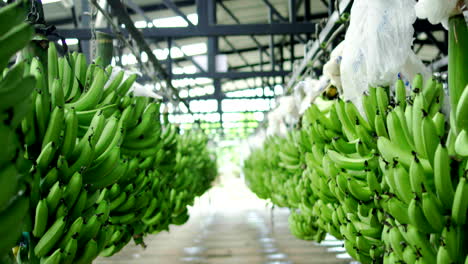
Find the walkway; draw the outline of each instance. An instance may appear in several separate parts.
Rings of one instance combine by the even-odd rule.
[[[299,240],[290,234],[287,221],[288,215],[288,209],[276,209],[272,210],[266,206],[264,202],[257,199],[247,190],[238,179],[232,179],[223,186],[215,188],[195,203],[189,222],[182,226],[172,226],[170,233],[164,232],[144,239],[148,246],[146,250],[136,246],[132,242],[120,252],[111,258],[99,258],[94,264],[147,264],[152,263],[173,264],[279,264],[350,263],[350,259],[343,252],[342,243],[331,238],[320,245],[310,242]]]

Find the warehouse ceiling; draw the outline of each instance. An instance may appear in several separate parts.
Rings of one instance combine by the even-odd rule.
[[[229,69],[240,71],[255,71],[266,70],[271,67],[267,57],[263,58],[263,68],[260,64],[262,60],[257,43],[265,49],[269,49],[270,36],[264,36],[230,36],[219,38],[219,47],[220,53],[226,55]],[[217,0],[217,24],[236,24],[236,20],[244,24],[258,24],[269,23],[269,7],[267,3],[271,4],[283,18],[288,19],[288,1],[280,0],[227,0],[221,1]],[[188,25],[174,10],[169,9],[163,0],[156,1],[146,0],[131,0],[132,3],[138,5],[144,12],[144,17],[129,8],[132,18],[136,23],[138,27],[147,27],[146,19],[152,20],[157,27]],[[59,28],[74,28],[72,12],[75,11],[78,18],[80,18],[81,0],[68,1],[44,0],[45,15],[48,23],[55,25]],[[201,55],[205,53],[207,49],[205,43],[207,38],[194,37],[175,40],[177,46],[184,47],[185,54]],[[328,3],[334,1],[322,0],[310,0],[311,17],[310,22],[318,23],[328,16]],[[179,10],[193,22],[197,21],[196,0],[172,0]],[[427,44],[422,47],[416,47],[423,59],[429,61],[434,59],[439,54],[436,46]],[[183,53],[178,52],[175,59],[179,68],[175,71],[184,72],[196,71],[196,67],[188,60],[183,57]],[[291,64],[286,62],[292,59],[290,49],[285,49],[282,54],[285,62],[283,66],[285,70],[291,71]],[[304,44],[299,42],[294,44],[294,54],[298,59],[304,56]],[[298,9],[297,16],[298,21],[304,20],[304,1],[297,0]],[[287,42],[287,36],[275,36],[274,40],[276,46]],[[168,47],[166,41],[162,40],[158,45],[152,45],[155,49],[159,48],[163,49]],[[438,41],[442,41],[444,37],[442,33],[437,32],[433,35]],[[75,3],[74,9],[66,5],[70,2]],[[427,35],[423,33],[420,37],[427,41]],[[236,89],[233,85],[228,85],[227,90]],[[278,18],[274,17],[276,23],[281,22]],[[313,39],[315,35],[303,37]],[[130,6],[129,1],[122,1]],[[279,54],[278,47],[275,52]],[[227,13],[224,7],[228,9]]]
[[[263,58],[264,68],[259,65],[261,60],[257,44],[261,45],[265,49],[264,56],[270,41],[270,36],[255,36],[255,40],[249,36],[230,36],[219,39],[219,45],[220,53],[226,55],[229,69],[240,71],[258,71],[267,69],[270,65],[267,57]],[[228,0],[221,3],[235,16],[234,20],[219,3],[217,7],[217,18],[218,24],[236,24],[236,20],[244,24],[260,24],[269,23],[268,15],[269,11],[267,4],[261,0]],[[132,18],[140,28],[146,26],[145,18],[151,20],[163,27],[174,25],[188,25],[182,18],[176,19],[177,15],[174,11],[167,8],[162,1],[138,0],[133,0],[145,13],[145,17],[138,14],[129,9]],[[64,6],[63,2],[52,2],[43,6],[48,23],[55,25],[59,28],[73,28],[72,9]],[[196,55],[202,55],[206,50],[206,38],[195,37],[178,39],[174,42],[180,47],[186,47],[186,53],[190,53],[190,47],[196,48],[192,52]],[[175,0],[174,2],[180,11],[196,22],[197,18],[195,1]],[[327,7],[324,2],[312,0],[311,5],[313,21],[316,22],[328,16]],[[284,19],[288,17],[288,2],[283,0],[271,0],[269,1]],[[196,70],[192,62],[183,58],[175,58],[179,68],[184,68],[188,73]],[[304,47],[303,43],[295,43],[294,48],[295,58],[303,56]],[[286,40],[284,36],[275,36],[274,42],[277,46]],[[304,18],[304,4],[298,10],[298,21]],[[288,48],[283,55],[285,61],[290,61],[291,55]],[[167,42],[163,40],[157,45],[161,49],[167,48]],[[238,80],[238,87],[247,89],[245,82]],[[284,70],[291,70],[291,63],[284,63]],[[225,87],[225,90],[236,89],[232,83]],[[80,10],[81,1],[76,1],[76,10]],[[182,54],[176,54],[176,57],[182,57]],[[181,69],[174,69],[180,72]],[[151,45],[156,49],[156,45]],[[240,52],[235,52],[234,48]]]
[[[294,65],[300,63],[304,57],[306,44],[316,40],[316,33],[289,35],[235,35],[216,36],[218,48],[217,62],[217,71],[230,73],[235,72],[251,73],[262,72],[270,72],[274,74],[261,77],[255,75],[242,78],[222,78],[217,86],[212,78],[196,78],[174,79],[173,84],[179,91],[181,97],[190,100],[208,100],[189,102],[192,111],[205,113],[202,119],[209,122],[223,122],[223,114],[237,108],[239,112],[250,112],[257,115],[253,118],[258,121],[264,120],[263,113],[275,106],[273,98],[283,92],[282,86],[288,82],[288,76],[275,74],[279,72],[291,73]],[[325,28],[327,18],[333,13],[339,4],[333,0],[214,0],[215,6],[216,25],[259,25],[273,23],[285,25],[310,25],[313,31]],[[197,15],[197,0],[122,0],[136,27],[143,28],[187,27],[187,31],[191,30],[186,20],[195,25],[200,21]],[[206,67],[208,54],[208,37],[195,36],[171,37],[171,68],[167,68],[169,50],[167,38],[154,38],[146,39],[153,52],[171,74],[194,74],[200,72],[199,67]],[[82,11],[82,2],[92,6],[89,0],[42,0],[46,19],[49,24],[54,25],[60,30],[74,29],[82,27],[90,29],[110,27],[105,20],[100,20],[96,9],[92,13]],[[415,24],[416,31],[414,48],[422,59],[428,63],[438,59],[446,53],[446,36],[440,26],[432,26],[422,20]],[[116,63],[128,68],[139,69],[136,59],[124,45],[115,41],[113,46],[122,47],[120,56],[114,51]],[[227,102],[225,97],[248,97],[258,102],[251,101],[251,108],[239,109],[240,102],[230,102],[234,107]],[[78,50],[78,40],[68,37],[67,42],[71,50]],[[295,24],[291,24],[290,5],[296,5]],[[91,23],[87,26],[82,26],[80,19],[89,15]],[[329,47],[335,46],[344,38],[344,30]],[[320,76],[320,62],[315,64],[314,72]],[[106,0],[100,0],[99,2],[103,7]],[[147,56],[141,56],[143,61],[147,61]],[[198,119],[192,116],[188,122]],[[322,60],[328,59],[323,55]]]

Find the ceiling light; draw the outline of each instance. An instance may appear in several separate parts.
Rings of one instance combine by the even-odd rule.
[[[42,2],[41,0],[42,4],[48,4],[62,1],[60,0],[42,0]]]

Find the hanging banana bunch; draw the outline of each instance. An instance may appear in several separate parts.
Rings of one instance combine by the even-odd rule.
[[[2,188],[0,195],[0,233],[2,238],[0,242],[0,263],[11,263],[13,259],[12,248],[17,245],[23,230],[30,228],[30,219],[28,213],[28,209],[30,205],[29,198],[26,194],[28,190],[25,184],[29,179],[28,172],[31,165],[24,157],[24,139],[17,133],[21,126],[22,119],[31,111],[31,100],[30,95],[35,87],[36,79],[26,71],[28,62],[21,61],[9,69],[5,67],[14,59],[15,53],[21,50],[29,42],[33,35],[33,28],[23,21],[26,16],[24,2],[19,1],[0,8],[0,43],[2,48],[0,52],[0,96],[1,103],[0,108],[0,144],[3,148],[0,157],[0,184]],[[14,253],[19,253],[17,246]]]
[[[467,258],[466,241],[461,234],[467,231],[468,197],[466,172],[467,161],[463,153],[467,145],[460,139],[463,135],[463,129],[455,139],[454,128],[447,125],[447,119],[441,111],[445,95],[442,84],[432,77],[424,82],[421,75],[416,75],[408,94],[401,79],[395,83],[393,92],[387,87],[370,87],[368,93],[363,95],[363,116],[351,102],[336,100],[331,107],[322,110],[313,104],[304,114],[300,131],[290,131],[286,137],[273,136],[264,142],[264,149],[256,149],[245,162],[244,170],[249,187],[261,198],[270,198],[274,204],[295,209],[289,218],[291,232],[300,238],[320,242],[323,237],[319,232],[328,233],[344,241],[345,248],[351,256],[362,263],[464,263]],[[300,180],[290,183],[297,175],[301,175]],[[282,189],[277,189],[270,184],[279,184]],[[273,155],[278,155],[280,159],[272,160]]]

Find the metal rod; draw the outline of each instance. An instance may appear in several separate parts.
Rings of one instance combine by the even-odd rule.
[[[448,47],[446,41],[445,43],[443,42],[438,41],[436,37],[429,31],[425,31],[426,35],[427,33],[428,38],[440,51],[441,52],[446,55],[447,53],[448,55]]]
[[[282,71],[284,70],[284,64],[285,60],[284,55],[284,47],[282,44],[279,48],[280,56],[280,61],[279,70]],[[282,76],[282,83],[285,83],[285,78],[286,77]]]
[[[125,4],[133,10],[138,14],[142,16],[147,23],[152,23],[152,20],[148,17],[143,9],[137,4],[132,0],[126,0],[125,3]]]
[[[304,18],[306,22],[308,22],[312,19],[311,8],[311,0],[305,0],[304,3]],[[307,41],[310,41],[311,37],[311,34],[306,34],[306,37]]]
[[[274,5],[269,2],[269,0],[262,0],[268,7],[276,17],[277,17],[283,22],[287,22],[287,19],[282,16],[279,12],[274,6]]]
[[[328,0],[320,0],[325,6],[326,7],[328,8],[329,4],[327,1]]]
[[[167,38],[167,43],[168,53],[166,63],[166,69],[168,74],[172,79],[172,66],[173,62],[171,52],[170,53],[172,46],[172,40],[171,38]]]
[[[294,0],[290,0],[288,1],[289,7],[289,22],[292,23],[296,23],[296,19],[297,15],[296,10],[296,1]]]
[[[180,9],[170,0],[163,0],[163,3],[170,9],[174,11],[177,15],[181,17],[188,23],[189,27],[194,27],[194,25]]]
[[[331,15],[335,10],[335,3],[334,5],[335,0],[328,0],[328,13],[330,17]]]
[[[275,62],[274,45],[274,36],[272,35],[270,35],[269,43],[270,55],[271,70],[274,71],[275,69]],[[274,14],[273,8],[270,7],[269,9],[268,18],[269,23],[273,24],[273,12]],[[268,0],[264,0],[266,1]]]

